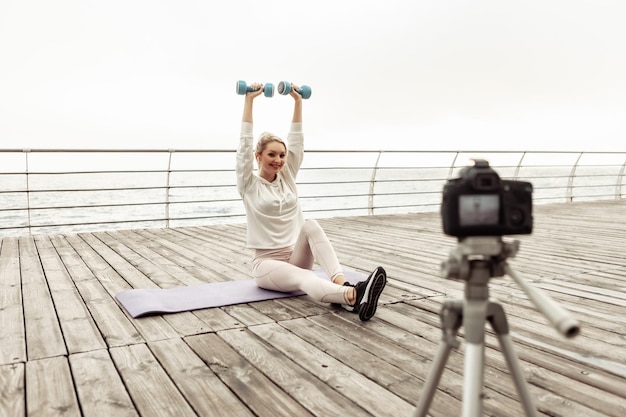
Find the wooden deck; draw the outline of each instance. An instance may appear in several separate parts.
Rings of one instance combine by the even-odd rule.
[[[388,271],[389,281],[375,318],[363,324],[356,315],[313,302],[306,296],[136,319],[132,319],[117,302],[114,294],[129,288],[167,287],[248,278],[251,252],[244,247],[245,224],[173,229],[141,230],[11,238],[1,239],[0,269],[0,417],[103,416],[272,416],[412,416],[441,337],[438,312],[444,299],[462,297],[464,283],[440,277],[439,266],[457,241],[443,234],[438,213],[320,219],[344,265],[365,272],[380,264]],[[626,416],[626,202],[598,202],[536,206],[534,233],[515,237],[521,241],[520,253],[508,262],[521,277],[565,307],[581,324],[581,334],[569,340],[559,335],[510,277],[491,279],[491,295],[505,306],[516,351],[541,416]],[[524,415],[493,331],[487,327],[484,402],[485,415],[510,417]],[[429,412],[434,416],[460,415],[463,380],[463,343],[461,327],[461,348],[451,354]]]

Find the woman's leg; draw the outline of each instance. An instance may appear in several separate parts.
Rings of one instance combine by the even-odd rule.
[[[305,269],[311,269],[315,259],[319,263],[322,268],[335,284],[343,285],[346,280],[337,256],[331,243],[322,228],[316,220],[307,220],[303,226],[295,245],[289,261],[292,264]]]
[[[305,269],[287,262],[271,259],[255,259],[253,263],[252,273],[259,287],[275,291],[288,292],[299,290],[303,291],[317,301],[328,303],[346,304],[350,304],[348,292],[353,291],[353,288],[333,283],[320,277],[309,269]]]

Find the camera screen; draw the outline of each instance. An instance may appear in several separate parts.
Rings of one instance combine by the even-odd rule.
[[[475,194],[471,195],[459,195],[459,222],[460,226],[468,226],[497,225],[499,222],[499,214],[500,202],[498,194]]]

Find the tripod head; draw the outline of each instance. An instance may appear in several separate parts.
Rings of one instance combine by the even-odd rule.
[[[570,316],[570,314],[545,293],[533,287],[515,273],[505,260],[510,257],[514,257],[519,250],[520,243],[517,239],[512,242],[504,242],[500,236],[472,236],[459,239],[456,247],[451,250],[448,259],[441,264],[441,275],[447,279],[456,279],[466,281],[465,298],[488,298],[488,282],[490,278],[508,275],[521,287],[534,305],[551,323],[559,333],[568,338],[576,336],[580,330],[578,322]]]
[[[508,243],[503,241],[501,237],[495,236],[474,236],[470,237],[459,238],[457,246],[450,251],[449,258],[441,263],[441,274],[444,278],[451,279],[457,279],[467,281],[470,277],[472,261],[480,260],[488,263],[490,267],[490,277],[499,277],[504,275],[503,263],[509,257],[514,257],[519,249],[519,241],[516,240]]]

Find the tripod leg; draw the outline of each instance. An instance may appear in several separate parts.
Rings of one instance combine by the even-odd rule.
[[[513,344],[509,334],[509,328],[507,319],[504,310],[500,304],[491,302],[488,308],[489,320],[498,338],[499,343],[502,349],[502,353],[504,357],[520,398],[521,403],[527,417],[538,417],[534,403],[529,391],[527,383],[525,379],[516,354],[514,350]]]
[[[463,417],[477,417],[482,416],[483,407],[482,400],[483,396],[484,374],[483,368],[484,364],[484,327],[486,319],[487,305],[487,301],[466,300],[464,311],[463,327],[465,328],[466,337],[464,365],[464,376],[462,414]]]
[[[527,384],[515,353],[511,339],[508,334],[498,335],[499,342],[502,348],[503,357],[504,356],[520,398],[521,403],[527,417],[538,417],[534,403],[529,391]]]
[[[444,303],[440,312],[440,318],[442,326],[442,339],[432,365],[430,373],[422,390],[414,417],[425,417],[428,411],[451,350],[459,346],[459,342],[455,339],[462,322],[463,302],[458,300],[454,301],[451,300]]]
[[[416,410],[413,417],[426,417],[439,382],[449,355],[453,347],[444,341],[443,340],[440,344],[437,352],[429,375],[422,390]]]

